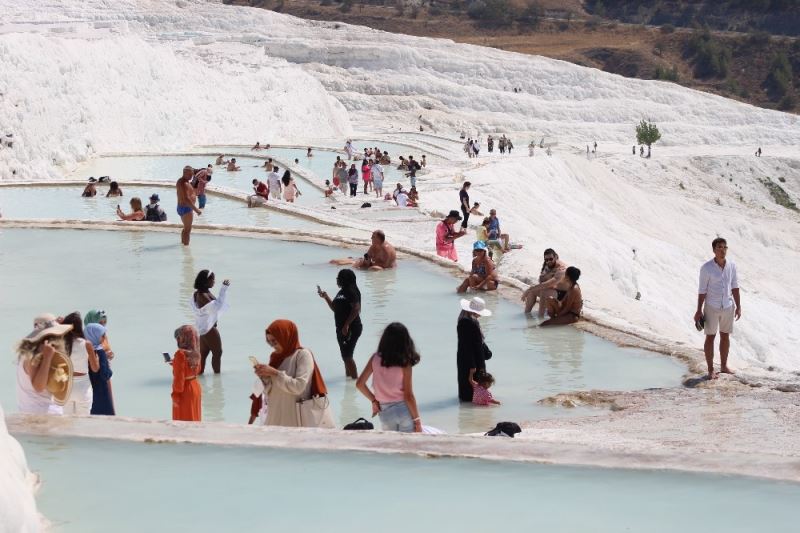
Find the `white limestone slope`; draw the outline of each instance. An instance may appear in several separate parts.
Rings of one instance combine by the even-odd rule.
[[[8,434],[3,411],[0,405],[0,533],[34,533],[42,530],[42,524],[36,508],[33,491],[35,480],[34,476],[28,469],[23,450],[17,441]]]

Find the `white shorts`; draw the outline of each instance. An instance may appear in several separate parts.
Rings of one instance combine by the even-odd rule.
[[[281,190],[276,188],[277,189],[272,190],[271,188],[270,192],[270,198],[279,200],[281,197]]]
[[[733,330],[735,307],[733,305],[728,308],[723,309],[710,307],[705,307],[704,312],[704,321],[705,319],[704,331],[706,335],[716,335],[718,330],[721,333],[731,334]]]

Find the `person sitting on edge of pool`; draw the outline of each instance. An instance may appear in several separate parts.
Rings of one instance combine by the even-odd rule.
[[[240,171],[241,169],[240,167],[236,165],[236,160],[237,159],[233,158],[228,162],[227,167],[227,171]]]
[[[396,259],[396,252],[393,246],[386,241],[385,233],[381,230],[375,230],[372,234],[370,247],[363,257],[358,259],[350,257],[341,259],[332,259],[329,264],[344,266],[351,266],[354,268],[366,270],[381,270],[394,268],[397,266]]]
[[[556,286],[557,297],[551,297],[546,300],[547,312],[550,318],[539,325],[541,326],[564,325],[575,323],[581,318],[583,302],[581,289],[577,282],[582,272],[574,266],[571,266],[566,269],[564,278]]]
[[[473,256],[471,272],[469,276],[461,283],[457,289],[457,293],[465,293],[469,289],[485,291],[496,290],[498,285],[494,262],[488,256],[488,248],[485,242],[478,240],[473,244]]]
[[[133,211],[129,214],[125,214],[121,209],[119,205],[117,205],[116,212],[117,216],[123,221],[141,221],[145,219],[145,214],[143,210],[142,205],[141,199],[137,197],[132,197],[129,203]]]
[[[257,179],[252,180],[253,189],[255,194],[250,196],[248,199],[248,204],[251,208],[256,205],[262,205],[268,201],[269,189],[267,185],[263,182]]]

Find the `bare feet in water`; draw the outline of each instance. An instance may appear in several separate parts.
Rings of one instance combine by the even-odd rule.
[[[707,375],[707,379],[709,380],[713,380],[718,378],[719,377],[717,372],[711,372]]]
[[[734,372],[727,367],[722,367],[720,371],[721,373],[730,374],[732,375],[736,373]]]

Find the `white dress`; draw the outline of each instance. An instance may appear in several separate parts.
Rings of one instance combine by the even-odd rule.
[[[19,359],[17,366],[17,399],[18,409],[20,413],[43,414],[62,414],[61,407],[53,403],[51,394],[46,390],[38,392],[34,389],[29,375],[25,372],[23,360]]]
[[[194,295],[190,296],[190,306],[195,316],[195,324],[199,335],[205,335],[211,330],[218,321],[220,314],[227,309],[227,295],[228,285],[222,284],[218,297],[204,305],[202,308],[198,308],[195,302]]]
[[[74,375],[73,380],[73,385],[71,394],[63,408],[64,414],[75,415],[89,415],[91,409],[93,398],[93,392],[88,374],[89,370],[88,357],[88,353],[86,349],[86,340],[82,338],[75,338],[72,344],[72,348],[70,358],[73,364],[73,372],[85,374],[81,376]]]

